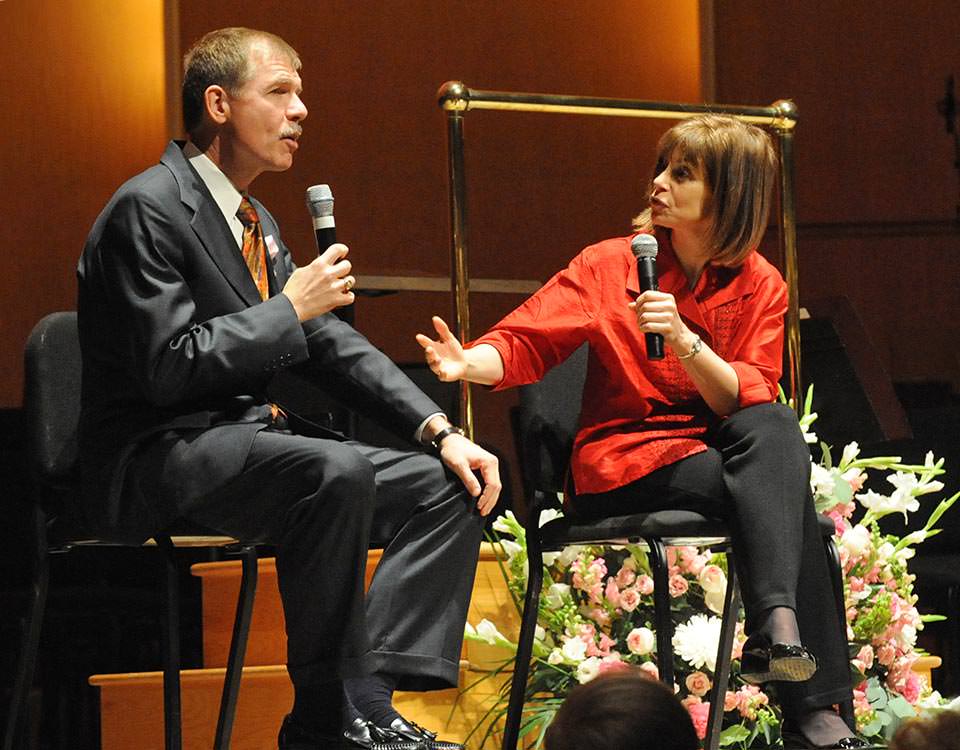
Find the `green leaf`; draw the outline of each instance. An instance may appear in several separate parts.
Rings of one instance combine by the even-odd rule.
[[[861,733],[865,736],[870,737],[878,734],[882,731],[883,723],[878,713],[875,718],[861,729]]]
[[[720,733],[719,744],[722,748],[745,740],[750,736],[751,732],[742,724],[736,724],[725,729]]]
[[[903,720],[909,718],[914,718],[917,714],[916,710],[903,696],[897,695],[890,699],[887,710],[899,719]]]

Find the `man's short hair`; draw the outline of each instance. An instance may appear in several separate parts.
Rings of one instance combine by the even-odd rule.
[[[249,78],[249,53],[254,42],[265,42],[274,51],[287,56],[295,69],[300,70],[301,63],[297,52],[281,38],[268,32],[241,27],[230,27],[208,32],[190,48],[184,56],[184,72],[182,88],[182,105],[184,129],[189,134],[194,134],[203,121],[205,91],[212,85],[219,85],[231,95],[235,96]]]

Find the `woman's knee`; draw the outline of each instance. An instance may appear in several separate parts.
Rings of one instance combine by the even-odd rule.
[[[760,441],[768,445],[778,444],[781,450],[793,449],[807,454],[808,450],[795,412],[788,405],[777,403],[755,405],[744,408],[727,418],[721,426],[720,430],[734,440],[749,439]]]

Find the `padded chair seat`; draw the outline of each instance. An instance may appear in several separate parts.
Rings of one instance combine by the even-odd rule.
[[[545,549],[553,549],[572,544],[596,542],[615,545],[618,541],[635,543],[647,537],[658,537],[671,546],[679,546],[690,543],[702,544],[719,543],[727,539],[725,521],[708,517],[692,510],[670,509],[599,519],[587,522],[578,522],[575,516],[565,516],[546,523],[540,530],[542,543]],[[834,534],[834,523],[826,516],[819,516],[818,521],[822,535],[826,537]]]

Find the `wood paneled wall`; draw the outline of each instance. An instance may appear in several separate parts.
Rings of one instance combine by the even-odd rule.
[[[0,3],[0,95],[0,191],[4,215],[3,270],[0,277],[0,409],[21,404],[23,344],[30,329],[47,312],[75,308],[76,290],[75,267],[84,239],[96,215],[121,182],[156,159],[166,139],[162,0],[10,0]]]
[[[446,276],[450,274],[445,119],[436,102],[436,91],[446,80],[460,80],[475,88],[687,101],[700,99],[699,12],[696,0],[664,4],[645,0],[591,0],[575,3],[438,0],[373,1],[339,0],[298,4],[244,0],[212,0],[180,4],[181,46],[185,49],[206,30],[237,22],[279,33],[299,51],[303,60],[304,99],[310,110],[295,167],[284,175],[263,175],[253,190],[275,212],[298,261],[308,261],[316,251],[302,196],[310,183],[329,182],[335,194],[338,237],[349,244],[357,273]],[[466,117],[470,267],[472,277],[547,279],[587,243],[629,231],[630,218],[639,208],[653,145],[666,124],[656,121],[478,112]],[[361,298],[356,309],[356,326],[399,363],[423,361],[412,334],[429,327],[431,313],[453,318],[450,295],[403,293],[377,299]],[[507,411],[517,401],[514,393],[494,394],[474,388],[476,435],[514,456]],[[471,298],[472,331],[478,334],[523,300],[515,294],[475,294]]]
[[[960,17],[955,0],[926,0],[914,3],[879,0],[873,2],[757,3],[746,0],[725,0],[714,4],[716,97],[723,101],[764,101],[784,95],[795,99],[801,116],[796,138],[801,299],[846,295],[852,302],[880,356],[895,381],[943,380],[960,392],[960,293],[960,226],[957,222],[958,182],[952,140],[937,109],[949,74],[960,76]]]

